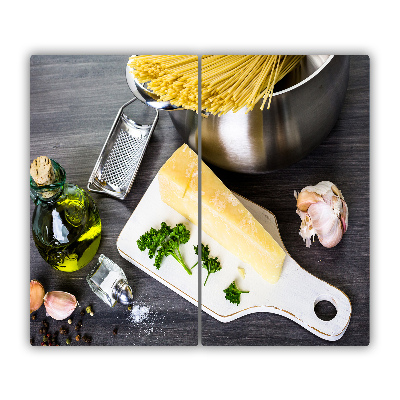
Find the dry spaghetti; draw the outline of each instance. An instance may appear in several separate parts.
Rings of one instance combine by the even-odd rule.
[[[202,96],[201,100],[202,110],[215,115],[222,115],[230,111],[235,112],[246,107],[246,113],[252,110],[261,99],[261,111],[268,100],[267,110],[270,106],[275,84],[296,67],[304,56],[291,55],[203,55],[202,59],[201,82]],[[134,69],[135,76],[140,83],[148,82],[148,87],[163,101],[169,100],[171,104],[196,111],[198,107],[198,56],[181,55],[159,56],[144,55],[130,58],[128,65]]]
[[[194,55],[168,55],[157,56],[155,55],[143,55],[130,58],[128,65],[134,69],[134,75],[140,83],[148,83],[147,87],[159,97],[160,101],[169,101],[173,105],[197,111],[198,105],[198,57]]]

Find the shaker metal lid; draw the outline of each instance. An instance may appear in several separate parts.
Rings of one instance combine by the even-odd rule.
[[[133,303],[133,293],[131,288],[124,280],[120,280],[115,286],[113,290],[113,298],[118,302],[123,305],[129,305]]]

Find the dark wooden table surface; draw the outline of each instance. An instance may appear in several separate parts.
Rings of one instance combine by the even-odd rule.
[[[352,304],[352,315],[349,327],[343,337],[337,342],[328,342],[318,338],[295,323],[280,316],[266,313],[252,314],[226,324],[221,323],[202,312],[201,322],[201,344],[206,345],[277,345],[356,346],[369,344],[369,79],[369,57],[354,55],[351,59],[350,79],[344,106],[336,125],[326,140],[306,158],[286,169],[262,175],[244,175],[213,169],[229,188],[268,209],[276,215],[282,238],[289,252],[304,269],[346,292]],[[117,237],[158,170],[168,158],[183,142],[166,113],[161,113],[159,121],[130,194],[122,201],[96,194],[92,195],[100,211],[102,222],[102,239],[96,259],[102,252],[122,267],[135,291],[136,304],[149,307],[149,316],[142,322],[133,322],[126,307],[118,305],[112,310],[92,292],[86,282],[85,277],[94,265],[95,260],[80,271],[68,274],[54,270],[42,260],[36,249],[31,234],[31,279],[40,280],[47,291],[62,290],[76,294],[80,305],[72,316],[72,325],[46,317],[44,306],[36,312],[37,319],[31,322],[31,337],[36,345],[40,344],[42,336],[39,332],[43,320],[48,320],[50,333],[66,327],[72,339],[75,335],[74,325],[82,320],[81,334],[92,336],[92,345],[198,345],[198,309],[176,294],[122,258],[116,248]],[[125,67],[128,56],[33,56],[31,60],[31,83],[30,162],[38,155],[47,155],[56,160],[66,169],[68,181],[84,189],[119,108],[132,97],[125,79]],[[322,180],[331,180],[341,189],[349,208],[349,229],[336,249],[325,249],[316,242],[308,250],[298,234],[300,219],[295,213],[296,207],[293,191]],[[144,105],[130,109],[132,117],[139,123],[148,123],[154,117],[154,111]],[[92,305],[95,313],[93,317],[78,313],[88,305]],[[65,345],[65,336],[59,334],[59,345]],[[73,341],[71,346],[81,346],[87,343]],[[112,335],[113,328],[118,328],[118,335]],[[31,202],[31,216],[35,206]]]

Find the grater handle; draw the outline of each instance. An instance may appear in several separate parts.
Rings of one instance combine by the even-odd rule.
[[[134,98],[125,103],[119,110],[112,126],[98,158],[94,168],[88,181],[87,188],[90,191],[104,194],[105,193],[111,196],[115,197],[119,199],[124,199],[127,194],[130,190],[134,180],[135,176],[134,175],[130,185],[126,193],[122,195],[121,193],[116,193],[98,185],[95,180],[96,173],[106,152],[108,142],[113,134],[116,127],[117,126],[125,108],[137,100],[135,96]],[[156,108],[156,115],[152,123],[149,133],[149,140],[154,130],[159,118],[159,112]],[[141,160],[140,158],[138,167],[140,166]]]

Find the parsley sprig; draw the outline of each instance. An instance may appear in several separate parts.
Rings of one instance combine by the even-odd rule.
[[[158,270],[164,257],[172,256],[177,261],[181,264],[189,275],[193,275],[191,269],[187,266],[183,257],[179,249],[180,244],[184,244],[188,242],[190,238],[190,232],[183,223],[177,224],[173,229],[163,221],[159,230],[152,228],[140,237],[137,241],[138,248],[142,251],[149,250],[149,258],[151,259],[155,257],[154,265]]]
[[[227,289],[223,290],[225,294],[225,298],[231,302],[232,303],[238,305],[240,304],[240,294],[243,293],[249,293],[249,291],[242,291],[238,288],[237,287],[235,281],[233,281]]]
[[[219,261],[217,257],[210,257],[210,252],[209,247],[210,246],[201,244],[201,259],[203,268],[205,268],[208,272],[204,285],[205,286],[209,277],[211,273],[214,273],[218,271],[222,268]],[[194,246],[195,253],[198,255],[198,246]],[[198,264],[196,263],[192,268],[196,265]]]

